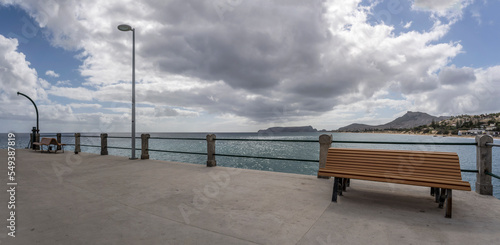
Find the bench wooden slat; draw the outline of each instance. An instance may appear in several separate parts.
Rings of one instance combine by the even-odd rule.
[[[340,162],[339,165],[334,167],[328,165],[323,169],[337,169],[341,168],[344,169],[348,168],[357,169],[370,169],[397,173],[398,172],[422,172],[437,173],[435,172],[443,173],[443,175],[452,175],[461,178],[461,173],[459,169],[449,169],[436,167],[420,166],[403,165],[395,166],[381,165],[383,164],[377,165],[355,164],[345,164],[342,162]]]
[[[418,181],[409,180],[401,179],[393,179],[381,177],[360,176],[358,175],[340,174],[339,173],[337,177],[344,178],[365,180],[381,182],[400,184],[412,185],[417,186],[431,187],[447,189],[452,189],[459,190],[470,191],[470,186],[461,186],[443,183],[422,182]]]
[[[401,171],[405,169],[417,171],[421,170],[424,171],[428,170],[431,171],[439,171],[453,173],[459,173],[460,169],[458,168],[441,167],[438,162],[433,162],[432,165],[428,164],[425,165],[423,164],[416,165],[403,163],[399,164],[392,164],[394,163],[385,164],[381,162],[377,162],[374,164],[363,162],[353,162],[337,161],[335,168],[339,167],[343,167],[364,168],[364,167],[371,168],[384,169],[397,171]],[[326,167],[330,167],[328,160]]]
[[[362,154],[374,154],[372,155],[381,154],[388,154],[415,155],[433,155],[447,157],[456,157],[456,155],[452,152],[443,152],[425,151],[421,151],[399,150],[395,150],[373,149],[366,149],[344,148],[331,148],[330,147],[329,152],[340,152]]]
[[[405,164],[420,165],[424,164],[428,165],[432,165],[432,163],[437,163],[448,168],[456,168],[456,163],[459,159],[444,159],[436,158],[414,159],[408,159],[410,158],[405,159],[400,157],[399,158],[390,156],[368,156],[358,157],[352,156],[346,157],[342,156],[338,156],[334,161],[357,162],[361,162],[370,163],[374,164],[378,162],[386,164],[400,164],[404,163]]]
[[[370,180],[367,178],[375,178],[383,182],[387,182],[396,183],[408,181],[407,182],[427,184],[423,186],[436,187],[450,189],[455,189],[466,190],[471,191],[469,182],[461,181],[449,180],[432,178],[404,176],[396,175],[389,175],[391,174],[384,175],[364,172],[364,173],[355,172],[351,171],[345,171],[339,172],[326,170],[319,173],[330,175],[335,177],[348,178],[363,179]],[[448,187],[441,187],[437,185],[445,185]],[[449,188],[452,186],[456,186],[458,188]],[[350,175],[352,177],[346,177]]]
[[[398,175],[405,176],[415,176],[424,177],[428,176],[429,177],[448,179],[461,181],[461,174],[459,173],[448,173],[444,176],[442,172],[434,171],[406,171],[402,172],[396,171],[389,171],[385,169],[364,168],[366,173],[367,172],[382,174]],[[338,167],[340,168],[330,169],[328,168],[322,169],[322,172],[330,170],[335,171],[354,171],[358,170],[356,168],[344,167]]]
[[[433,163],[439,163],[441,166],[449,168],[455,168],[457,167],[456,163],[459,159],[445,159],[428,157],[424,158],[407,158],[391,156],[383,156],[379,155],[371,156],[362,156],[358,157],[354,156],[337,156],[335,161],[354,162],[361,162],[374,164],[378,163],[389,164],[400,164],[404,163],[405,164],[420,165],[424,164],[425,165],[433,165]]]

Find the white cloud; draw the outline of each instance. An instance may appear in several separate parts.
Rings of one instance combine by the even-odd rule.
[[[456,85],[464,83],[472,82],[476,80],[475,71],[471,68],[466,67],[458,68],[454,66],[456,65],[453,65],[449,67],[444,67],[439,74],[439,79],[441,83],[441,84],[448,85]]]
[[[393,26],[384,23],[374,24],[367,21],[374,5],[362,6],[362,1],[348,1],[332,0],[323,2],[301,1],[285,4],[274,1],[245,1],[220,17],[211,2],[169,1],[58,1],[30,1],[16,2],[51,34],[52,45],[70,50],[80,50],[80,74],[86,79],[81,87],[71,87],[70,81],[60,81],[49,87],[44,80],[37,80],[36,71],[30,68],[23,54],[16,51],[17,43],[8,39],[0,40],[17,59],[0,64],[0,68],[15,64],[25,70],[12,76],[23,76],[41,97],[49,95],[84,101],[71,104],[64,108],[90,108],[102,111],[92,114],[74,114],[74,120],[79,122],[86,116],[92,118],[89,123],[105,124],[123,119],[130,114],[131,92],[131,58],[132,32],[119,32],[116,25],[127,22],[136,28],[136,101],[144,107],[137,108],[147,126],[160,127],[156,117],[168,121],[181,118],[210,116],[210,119],[222,124],[225,118],[243,125],[257,125],[283,123],[297,124],[312,121],[323,115],[334,121],[339,112],[346,113],[360,111],[369,113],[366,119],[374,120],[376,111],[385,108],[400,112],[415,108],[439,114],[455,110],[459,112],[476,101],[471,98],[466,106],[436,106],[426,101],[445,102],[431,96],[441,96],[459,103],[464,96],[458,93],[459,89],[468,89],[486,79],[484,73],[493,73],[488,69],[457,68],[449,63],[463,50],[459,42],[445,42],[441,41],[471,1],[448,0],[444,1],[414,0],[412,8],[428,13],[435,25],[425,31],[414,31],[412,21],[401,23],[406,32],[395,33]],[[390,93],[397,93],[401,99],[390,99]],[[44,74],[54,77],[59,74],[49,70]]]
[[[154,117],[176,117],[180,116],[185,117],[199,116],[199,113],[192,111],[183,110],[175,108],[163,107],[155,107],[154,110],[154,114],[153,112]]]
[[[60,76],[60,75],[56,73],[52,70],[47,70],[45,74],[45,75],[56,78]]]
[[[413,9],[423,11],[427,11],[435,14],[440,17],[446,17],[455,21],[460,18],[461,18],[463,14],[463,10],[475,0],[441,0],[437,1],[431,0],[414,0]]]
[[[481,25],[482,23],[481,15],[478,9],[474,9],[472,10],[471,11],[471,15],[476,21],[478,25]]]
[[[456,77],[459,82],[453,83],[453,86],[443,86],[431,91],[416,95],[410,95],[409,98],[414,102],[416,110],[424,110],[430,113],[455,115],[465,113],[470,114],[494,112],[498,112],[498,107],[497,98],[500,93],[500,66],[495,66],[484,69],[478,69],[474,70],[474,74],[470,74],[470,68],[461,69],[455,68],[451,69],[456,73],[451,76]],[[463,78],[458,78],[460,73]]]
[[[78,103],[72,103],[68,105],[72,108],[88,108],[97,109],[102,108],[102,105],[100,104],[94,104]]]
[[[0,35],[0,68],[2,71],[0,74],[0,80],[2,84],[0,87],[0,93],[4,93],[11,99],[17,98],[16,97],[17,90],[26,94],[35,100],[40,98],[41,94],[36,93],[38,85],[38,81],[37,72],[30,67],[30,63],[26,60],[26,56],[22,53],[17,51],[18,43],[17,39],[10,39]]]
[[[409,29],[411,27],[412,23],[412,21],[410,21],[405,24],[403,26],[404,29]]]
[[[70,86],[71,84],[72,83],[68,80],[64,80],[66,81],[58,81],[56,82],[56,86],[63,86],[61,85]]]
[[[48,94],[56,96],[63,97],[75,100],[88,101],[92,101],[94,97],[94,95],[93,97],[94,91],[81,87],[74,88],[70,87],[62,87],[52,86],[50,90],[47,91]]]

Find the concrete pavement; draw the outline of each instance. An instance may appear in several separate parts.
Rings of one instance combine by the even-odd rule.
[[[500,244],[500,200],[490,196],[482,196],[472,192],[453,191],[453,219],[444,219],[444,210],[437,207],[429,193],[429,188],[352,180],[351,186],[338,203],[331,203],[332,180],[318,179],[312,176],[219,167],[209,168],[201,165],[150,160],[129,160],[125,157],[105,156],[83,153],[76,155],[71,152],[52,154],[41,153],[28,150],[16,150],[16,188],[15,205],[16,238],[9,237],[6,225],[0,231],[0,244]],[[9,213],[8,204],[10,196],[6,190],[0,196],[0,216],[8,226]],[[0,149],[2,185],[8,190],[7,150]]]

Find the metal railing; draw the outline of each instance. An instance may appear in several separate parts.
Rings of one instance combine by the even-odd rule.
[[[218,156],[222,157],[245,158],[285,161],[308,162],[318,163],[319,159],[304,159],[280,157],[272,157],[232,154],[222,153],[210,152],[207,145],[207,152],[196,152],[172,150],[160,149],[144,149],[144,143],[143,145],[143,149],[136,149],[142,151],[147,156],[142,159],[149,159],[149,151],[156,152],[201,155],[206,155],[210,161],[211,158],[215,163],[215,157]],[[154,140],[175,140],[198,141],[207,141],[208,144],[213,144],[217,141],[250,142],[270,142],[293,143],[321,143],[320,140],[299,140],[277,139],[252,139],[228,138],[216,139],[215,135],[211,143],[208,139],[200,138],[163,137],[151,137],[143,135],[140,137],[135,137],[148,141],[149,139]],[[356,141],[330,140],[329,146],[340,143],[343,144],[376,144],[399,145],[426,145],[471,146],[479,147],[477,142],[399,142],[377,141]],[[78,144],[78,146],[89,147],[103,148],[103,141],[101,141],[101,145]],[[480,173],[479,169],[461,169],[461,172],[470,173]],[[130,147],[107,146],[107,141],[105,148],[116,149],[130,150]],[[495,178],[500,179],[499,176],[487,170],[483,170],[484,174]],[[106,136],[106,138],[115,139],[130,139],[130,137],[124,136]],[[104,136],[88,135],[81,135],[78,137],[87,138],[101,138]],[[500,147],[500,144],[490,143],[485,143],[489,148],[494,147]],[[73,145],[77,146],[76,144],[66,144],[69,145]],[[324,154],[321,151],[320,154]]]

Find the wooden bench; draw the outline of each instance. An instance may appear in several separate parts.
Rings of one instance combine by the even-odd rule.
[[[64,152],[64,146],[67,144],[62,144],[57,141],[57,139],[53,138],[47,138],[45,137],[41,139],[40,142],[35,142],[32,144],[40,146],[40,151],[42,152],[50,152],[50,146],[53,145],[55,146],[55,150],[54,153],[57,153],[58,149],[57,150],[57,146],[61,146],[62,151]],[[44,144],[46,147],[47,145],[47,150],[45,151],[43,149]]]
[[[334,177],[334,184],[333,189],[332,202],[337,202],[337,194],[342,195],[342,191],[346,191],[346,187],[349,186],[350,179],[357,179],[402,184],[431,187],[431,195],[435,196],[436,201],[441,209],[446,200],[446,210],[445,217],[451,218],[452,202],[452,189],[458,190],[471,191],[470,183],[462,181],[458,154],[449,152],[435,152],[392,150],[345,149],[341,148],[330,148],[327,155],[326,166],[318,170],[318,176],[325,176]]]

